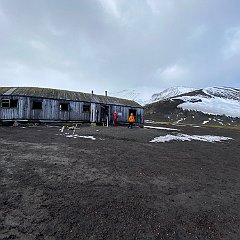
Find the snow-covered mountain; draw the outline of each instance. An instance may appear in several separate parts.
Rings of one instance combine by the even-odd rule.
[[[163,91],[161,90],[156,90],[156,88],[148,87],[136,87],[138,88],[133,88],[125,89],[120,91],[114,92],[109,92],[108,95],[110,96],[127,99],[136,101],[137,102],[143,106],[146,104],[153,102],[151,100],[153,93]]]
[[[180,96],[176,96],[172,99],[183,100],[184,102],[178,105],[178,108],[182,108],[184,110],[193,110],[202,112],[207,114],[218,115],[223,115],[231,117],[240,117],[240,89],[231,88],[227,87],[208,87],[210,88],[201,89],[197,91],[196,90],[196,94],[190,93],[192,94],[184,94]]]
[[[210,96],[219,97],[226,99],[231,99],[240,101],[240,89],[225,87],[211,87],[203,89],[203,92],[210,95]]]
[[[191,88],[183,87],[175,87],[169,88],[163,91],[157,91],[156,89],[149,87],[141,87],[133,89],[134,88],[123,90],[118,92],[110,93],[108,94],[111,96],[133,100],[143,105],[150,104],[162,101],[180,100],[183,102],[176,107],[184,110],[193,110],[201,112],[208,114],[219,115],[223,115],[233,117],[240,117],[240,89],[227,87],[210,87],[202,89]]]
[[[110,96],[116,97],[123,98],[136,101],[137,102],[142,105],[151,104],[151,103],[174,97],[179,95],[182,94],[194,91],[195,90],[197,90],[193,88],[181,87],[175,87],[169,88],[163,91],[161,90],[157,90],[156,88],[148,87],[139,87],[135,88],[132,88],[126,89],[116,92],[110,92],[109,95]]]
[[[149,102],[150,103],[151,103],[163,100],[172,98],[179,95],[191,92],[196,90],[198,90],[194,88],[178,87],[171,87],[159,93],[157,93],[153,94]]]

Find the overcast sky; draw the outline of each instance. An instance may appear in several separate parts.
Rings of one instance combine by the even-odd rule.
[[[112,92],[130,88],[148,87],[156,91],[175,86],[182,86],[198,88],[212,86],[226,86],[239,88],[240,76],[240,0],[234,0],[0,0],[0,86],[32,86],[56,88],[87,92],[93,90],[100,95],[106,90]]]

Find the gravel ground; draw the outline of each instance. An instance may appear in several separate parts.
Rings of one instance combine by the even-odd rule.
[[[240,233],[240,131],[209,128],[199,128],[174,126],[180,131],[173,131],[138,128],[129,129],[125,127],[96,127],[82,126],[75,131],[76,138],[66,135],[72,135],[73,130],[65,130],[62,134],[57,127],[37,126],[39,127],[0,127],[0,239],[44,240],[75,239],[175,239],[239,239]],[[233,140],[215,143],[194,141],[188,142],[149,143],[155,137],[178,133],[189,134],[225,136],[233,138]],[[78,136],[93,136],[96,140],[84,138]]]

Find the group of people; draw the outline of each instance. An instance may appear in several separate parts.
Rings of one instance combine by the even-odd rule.
[[[133,113],[131,113],[128,119],[128,124],[129,122],[128,128],[133,128],[133,124],[135,121],[135,119]],[[113,122],[114,126],[117,126],[118,116],[117,112],[115,110],[113,117],[114,121]]]

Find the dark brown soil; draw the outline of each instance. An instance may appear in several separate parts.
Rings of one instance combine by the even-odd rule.
[[[96,140],[80,138],[69,138],[60,135],[59,127],[0,127],[0,239],[46,240],[73,239],[170,239],[239,239],[240,233],[240,131],[209,128],[177,127],[181,133],[205,135],[207,134],[230,137],[234,140],[219,143],[199,142],[195,141],[185,142],[151,143],[149,141],[158,136],[170,133],[164,130],[118,127],[88,127],[82,126],[76,133],[83,136],[90,135],[95,136]]]

